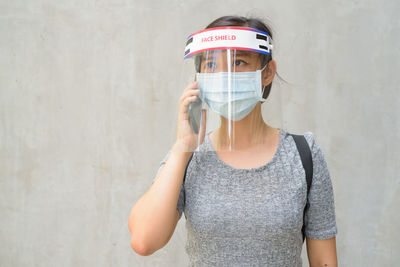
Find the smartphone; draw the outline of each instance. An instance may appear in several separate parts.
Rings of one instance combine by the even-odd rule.
[[[193,131],[197,134],[198,134],[200,125],[201,115],[202,105],[202,101],[199,96],[197,96],[195,101],[189,103],[188,107],[189,121],[191,127]]]

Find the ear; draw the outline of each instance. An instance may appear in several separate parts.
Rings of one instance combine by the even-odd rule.
[[[273,59],[272,58],[269,62],[267,67],[263,70],[262,75],[262,83],[263,87],[267,86],[268,85],[273,81],[276,71],[277,66],[276,65],[276,61]]]

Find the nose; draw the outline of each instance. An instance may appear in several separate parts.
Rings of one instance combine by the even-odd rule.
[[[229,65],[226,59],[227,58],[223,58],[223,59],[218,60],[218,62],[216,62],[216,69],[215,67],[214,72],[226,72],[230,69],[228,67]]]

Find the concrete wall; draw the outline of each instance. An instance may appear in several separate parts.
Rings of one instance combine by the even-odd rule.
[[[182,68],[182,56],[187,35],[204,27],[215,18],[226,14],[254,15],[268,20],[274,31],[275,49],[274,56],[278,64],[278,72],[288,83],[276,81],[272,89],[270,104],[263,107],[265,121],[275,127],[282,127],[293,133],[312,131],[326,156],[334,188],[338,229],[337,243],[339,266],[396,266],[399,261],[400,189],[398,172],[400,153],[399,130],[400,37],[399,0],[274,1],[270,0],[194,1],[102,0],[96,1],[0,0],[0,237],[0,266],[186,266],[188,259],[184,249],[186,237],[183,215],[173,236],[166,246],[149,257],[142,257],[132,252],[127,224],[130,208],[150,186],[160,161],[172,144],[176,133],[177,101],[183,89],[178,78]],[[303,258],[306,267],[307,259],[304,245]]]

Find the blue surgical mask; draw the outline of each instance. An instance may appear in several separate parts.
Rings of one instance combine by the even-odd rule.
[[[200,98],[205,101],[211,110],[224,117],[230,120],[237,121],[242,119],[248,115],[259,101],[266,101],[262,97],[262,92],[261,73],[263,69],[252,72],[228,72],[206,73],[197,73],[196,78],[200,92]]]

